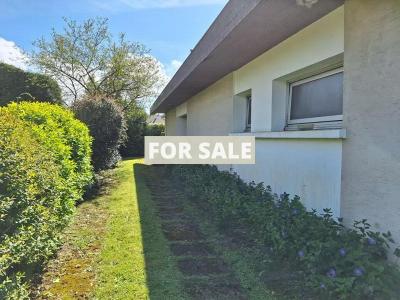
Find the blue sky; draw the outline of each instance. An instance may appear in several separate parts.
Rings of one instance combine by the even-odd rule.
[[[170,77],[187,56],[228,0],[77,0],[0,0],[0,60],[22,66],[20,61],[24,59],[24,55],[17,47],[27,52],[32,50],[32,42],[42,36],[48,36],[52,27],[61,30],[63,25],[62,17],[67,17],[78,21],[91,17],[100,16],[108,18],[111,31],[115,35],[120,32],[125,32],[128,40],[144,43],[151,50],[151,54],[161,61]]]

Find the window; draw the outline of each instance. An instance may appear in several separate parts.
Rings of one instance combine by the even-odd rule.
[[[289,100],[288,123],[288,129],[300,129],[305,124],[312,125],[304,128],[319,129],[337,127],[341,125],[343,109],[343,67],[299,81],[291,83],[289,87]]]
[[[251,131],[251,117],[252,112],[251,109],[252,104],[252,100],[251,96],[248,96],[246,100],[246,131]]]

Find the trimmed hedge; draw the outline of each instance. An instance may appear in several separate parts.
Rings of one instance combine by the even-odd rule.
[[[61,90],[56,81],[45,75],[27,72],[8,64],[0,63],[0,106],[4,106],[13,101],[17,101],[21,99],[39,101],[62,104]]]
[[[23,278],[33,272],[38,265],[49,257],[57,249],[58,234],[67,222],[74,208],[74,203],[69,194],[68,186],[65,179],[60,176],[60,168],[56,163],[52,152],[38,142],[34,134],[30,132],[29,126],[6,111],[0,109],[0,247],[0,299],[23,299],[27,297],[27,288]]]
[[[297,197],[292,199],[286,194],[279,197],[271,193],[269,187],[265,188],[263,184],[245,183],[235,174],[227,172],[220,172],[216,167],[206,166],[173,166],[171,169],[172,175],[182,187],[185,193],[192,199],[197,199],[214,217],[223,226],[246,228],[248,234],[268,249],[272,257],[279,261],[289,261],[296,271],[302,274],[305,284],[321,296],[328,296],[344,299],[395,299],[395,289],[400,279],[400,272],[386,261],[390,243],[394,242],[391,237],[391,232],[383,233],[372,231],[369,223],[365,220],[355,222],[353,228],[347,228],[333,218],[330,210],[326,209],[323,215],[318,215],[316,211],[308,212]],[[400,250],[396,249],[395,254],[399,254]]]
[[[92,180],[93,176],[91,162],[91,147],[92,139],[89,134],[87,126],[75,118],[72,112],[60,106],[46,103],[36,102],[22,102],[18,103],[12,103],[3,109],[13,114],[22,120],[28,122],[37,139],[49,150],[53,153],[57,163],[61,166],[62,175],[69,183],[70,188],[74,188],[72,195],[75,200],[79,199],[82,195],[85,188]]]
[[[76,201],[80,199],[85,188],[92,180],[92,169],[90,164],[91,140],[86,126],[74,118],[72,113],[59,106],[43,103],[13,103],[6,107],[0,108],[0,267],[0,299],[24,299],[29,297],[28,284],[31,275],[54,253],[58,246],[60,233],[67,224],[73,214]]]

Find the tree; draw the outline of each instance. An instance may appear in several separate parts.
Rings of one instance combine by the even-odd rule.
[[[38,101],[62,104],[61,94],[61,90],[56,81],[45,75],[36,73],[26,72],[16,67],[4,63],[0,63],[0,106],[4,106],[13,101],[23,100],[26,101]]]
[[[90,97],[100,95],[120,101],[123,108],[128,108],[132,103],[154,96],[162,82],[161,78],[161,68],[158,62],[142,44],[126,41],[124,34],[120,34],[118,39],[114,40],[108,28],[108,19],[103,18],[87,19],[82,23],[66,19],[64,32],[58,33],[53,29],[50,39],[41,38],[34,43],[38,50],[32,53],[32,61],[47,74],[58,81],[74,101],[84,94]]]

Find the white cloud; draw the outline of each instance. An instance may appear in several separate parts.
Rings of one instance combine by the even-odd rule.
[[[175,59],[170,62],[171,63],[165,64],[164,64],[157,60],[158,66],[159,67],[160,81],[156,89],[157,89],[157,94],[161,93],[161,92],[168,83],[172,78],[180,67],[181,67],[182,63],[181,61]]]
[[[160,79],[156,85],[154,87],[154,92],[155,96],[144,99],[141,99],[141,104],[143,105],[147,112],[149,112],[151,106],[154,102],[159,94],[162,92],[165,87],[175,74],[182,64],[182,62],[176,59],[173,60],[166,64],[161,63],[158,59],[152,56],[152,57],[155,61],[158,67],[158,71],[159,73]]]
[[[181,61],[177,60],[172,60],[170,63],[164,66],[166,75],[171,79],[175,74],[180,67],[181,67],[182,63]]]
[[[17,67],[25,70],[28,69],[28,60],[29,60],[27,56],[23,51],[23,50],[16,45],[15,42],[6,40],[6,39],[0,37],[0,61],[9,64],[13,65]]]
[[[163,8],[184,7],[199,6],[221,4],[227,3],[227,0],[124,0],[112,1],[111,3],[107,0],[96,0],[95,2],[97,6],[103,9],[108,9],[113,10],[117,9],[116,4],[127,6],[133,9],[142,9]]]

